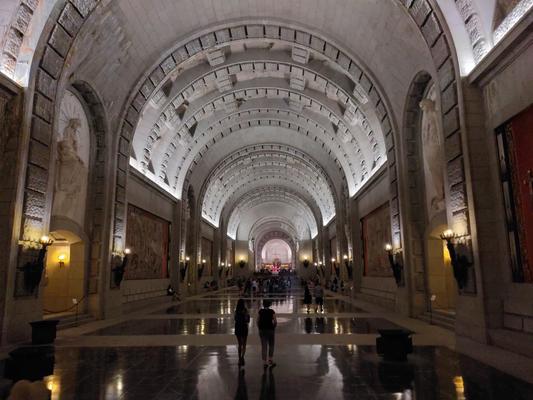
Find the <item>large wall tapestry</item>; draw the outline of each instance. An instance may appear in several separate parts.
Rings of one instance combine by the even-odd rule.
[[[392,272],[388,260],[386,252],[384,250],[384,245],[391,242],[391,234],[390,211],[389,204],[386,203],[361,219],[362,231],[362,237],[364,249],[364,271],[365,276],[376,277],[388,277],[392,276]]]
[[[131,249],[131,254],[129,262],[125,272],[125,279],[133,280],[142,279],[155,279],[168,277],[168,259],[169,231],[170,223],[148,212],[129,204],[128,209],[126,239],[127,247]]]
[[[512,257],[512,276],[514,282],[533,282],[533,105],[501,127],[497,129],[497,137],[503,189],[506,209],[507,224]]]

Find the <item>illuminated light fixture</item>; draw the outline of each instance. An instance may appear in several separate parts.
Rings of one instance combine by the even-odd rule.
[[[314,265],[315,267],[319,265],[318,264],[317,262],[314,262]]]
[[[221,266],[224,267],[225,265],[224,261],[223,263],[222,261]]]
[[[185,259],[187,262],[190,261],[190,257],[188,256],[186,256]]]
[[[48,237],[50,236],[44,235],[40,238],[39,242],[42,246],[43,245],[47,246],[52,244],[53,242],[53,240]]]
[[[348,255],[345,254],[343,257],[344,260],[348,260]]]
[[[206,260],[204,259],[202,259],[202,264],[205,264],[206,262]]]
[[[60,254],[58,257],[59,264],[59,268],[63,268],[65,263],[66,257],[66,255],[64,254]]]
[[[124,253],[126,255],[127,255],[131,254],[131,249],[129,248],[125,248]]]
[[[397,287],[404,286],[403,273],[403,266],[397,259],[397,257],[402,250],[398,249],[397,250],[395,255],[392,244],[388,243],[384,245],[384,249],[387,253],[390,266],[392,270],[393,274]]]
[[[461,291],[467,286],[469,277],[469,269],[473,264],[468,255],[469,249],[466,244],[466,239],[464,244],[457,243],[457,239],[464,239],[464,236],[460,236],[450,229],[446,229],[440,236],[440,238],[445,241],[453,269],[453,272],[459,291]]]

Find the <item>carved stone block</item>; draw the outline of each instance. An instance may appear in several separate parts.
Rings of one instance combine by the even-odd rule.
[[[445,152],[446,160],[452,160],[462,154],[462,149],[460,137],[460,132],[458,131],[445,139]]]
[[[68,32],[70,36],[75,37],[81,26],[83,22],[83,19],[81,15],[71,3],[67,3],[61,14],[58,19],[58,23]]]
[[[46,47],[41,62],[41,67],[53,77],[53,78],[58,79],[60,73],[63,66],[64,60],[57,52],[50,47]]]
[[[51,34],[48,42],[50,46],[51,46],[64,58],[66,57],[69,50],[72,42],[72,38],[61,26],[57,24],[54,28]]]

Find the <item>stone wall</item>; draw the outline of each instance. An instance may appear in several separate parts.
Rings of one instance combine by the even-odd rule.
[[[12,242],[13,216],[16,198],[16,190],[18,181],[17,166],[17,155],[21,140],[20,129],[22,106],[22,90],[6,79],[0,73],[0,170],[2,177],[0,184],[0,253],[5,259],[0,264],[0,344],[3,340],[5,304],[8,280],[8,261]]]

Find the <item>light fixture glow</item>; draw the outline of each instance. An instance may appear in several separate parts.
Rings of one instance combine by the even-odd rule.
[[[384,247],[385,251],[389,252],[392,251],[393,248],[391,244],[390,243],[386,243]]]
[[[131,253],[131,249],[127,248],[125,248],[124,251],[125,254],[128,255]]]

